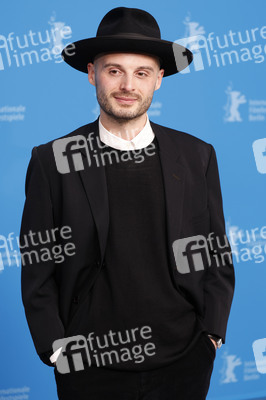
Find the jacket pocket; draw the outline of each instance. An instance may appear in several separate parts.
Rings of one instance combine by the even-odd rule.
[[[85,311],[89,306],[89,300],[91,290],[98,276],[101,271],[99,260],[97,260],[90,266],[91,270],[89,277],[83,281],[74,295],[71,303],[68,321],[65,332],[65,335],[68,335],[70,330],[79,324],[78,318],[83,312],[79,310],[84,310],[84,314],[87,311]]]
[[[214,345],[206,332],[204,332],[202,333],[203,337],[203,341],[204,341],[207,348],[209,354],[213,361],[215,359],[216,355],[216,350]]]

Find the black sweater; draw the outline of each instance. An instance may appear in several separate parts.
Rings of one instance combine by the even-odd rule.
[[[143,155],[143,162],[136,161],[133,157],[134,151],[122,151],[106,146],[104,152],[109,151],[113,154],[105,166],[108,190],[110,219],[109,233],[105,257],[105,266],[92,288],[90,306],[87,324],[88,332],[94,332],[93,349],[91,349],[91,363],[108,368],[141,371],[161,367],[173,362],[183,354],[200,331],[194,307],[175,289],[169,269],[167,243],[164,189],[157,141],[155,137],[153,144],[156,149],[146,155],[148,147],[136,153]],[[142,353],[144,360],[139,355],[138,362],[133,356],[137,351]],[[145,331],[146,335],[141,335],[141,327]],[[110,329],[113,333],[113,341],[111,341]],[[131,330],[135,328],[134,335]]]

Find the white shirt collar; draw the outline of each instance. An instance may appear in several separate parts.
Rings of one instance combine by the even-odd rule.
[[[104,127],[100,121],[99,117],[99,132],[100,140],[107,145],[113,148],[121,150],[135,150],[144,148],[148,146],[153,140],[155,135],[151,127],[149,119],[147,114],[147,120],[145,125],[143,129],[131,140],[125,140],[120,137],[113,134]]]

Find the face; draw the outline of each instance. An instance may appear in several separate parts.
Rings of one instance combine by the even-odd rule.
[[[149,55],[128,53],[115,53],[100,55],[94,60],[94,64],[88,63],[88,74],[89,82],[96,86],[96,95],[101,109],[101,113],[104,113],[113,119],[123,121],[131,120],[139,117],[147,111],[152,101],[154,91],[160,88],[164,70],[160,68],[158,59]]]

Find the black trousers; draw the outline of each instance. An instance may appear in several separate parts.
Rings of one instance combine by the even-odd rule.
[[[54,370],[57,387],[58,398],[61,400],[205,400],[208,391],[216,352],[213,344],[204,331],[193,347],[184,355],[179,360],[164,367],[143,372],[129,371],[121,371],[97,367],[90,367],[82,371],[66,374],[60,374],[56,369]]]

